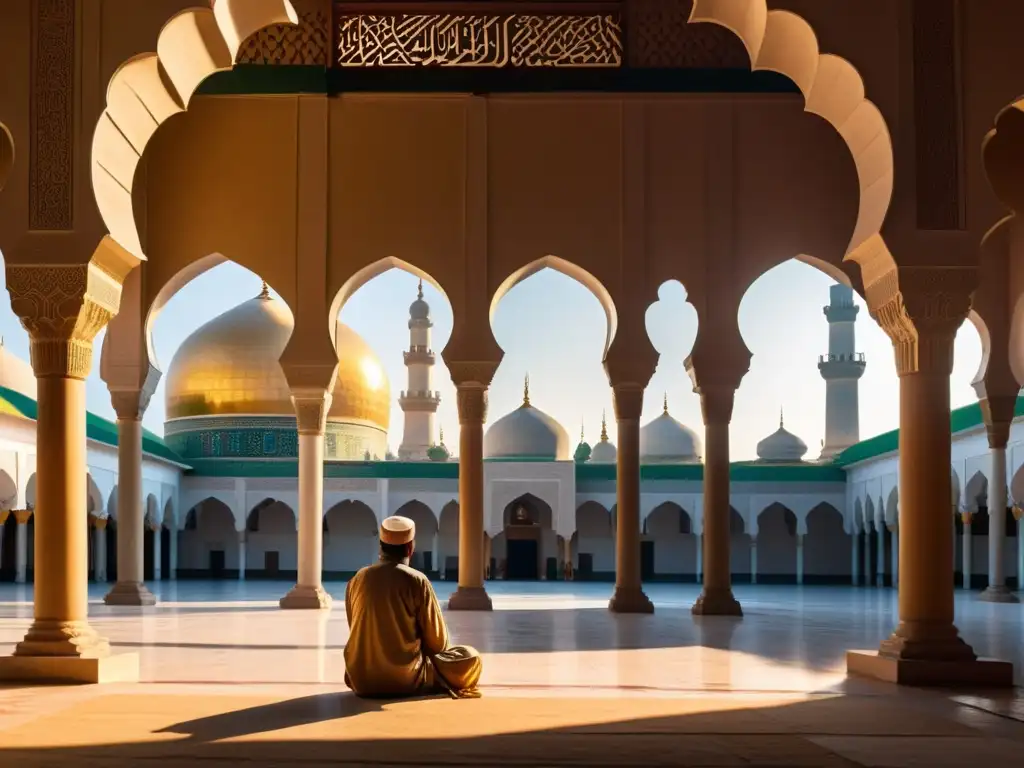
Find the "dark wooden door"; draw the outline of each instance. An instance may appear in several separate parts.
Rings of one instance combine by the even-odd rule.
[[[211,578],[220,579],[226,578],[226,558],[225,551],[221,550],[212,550],[209,555],[210,567],[210,574]]]
[[[649,581],[653,579],[655,574],[655,542],[651,541],[641,541],[641,577],[643,581]]]
[[[509,539],[507,543],[507,580],[535,580],[539,578],[538,567],[538,541],[531,539]]]

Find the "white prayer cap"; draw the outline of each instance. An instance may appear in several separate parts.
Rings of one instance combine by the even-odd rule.
[[[380,530],[380,541],[389,545],[405,545],[415,540],[415,524],[412,519],[402,516],[393,516],[387,518],[382,522]]]

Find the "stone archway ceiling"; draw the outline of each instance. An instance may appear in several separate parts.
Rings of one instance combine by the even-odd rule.
[[[136,170],[149,142],[163,123],[172,116],[185,110],[202,82],[214,73],[231,69],[243,42],[260,29],[277,24],[298,24],[298,17],[289,0],[217,0],[211,9],[190,9],[177,14],[165,24],[158,37],[156,53],[143,54],[129,59],[113,75],[107,89],[106,107],[100,118],[93,140],[91,169],[94,194],[101,216],[111,235],[121,246],[138,258],[145,258],[134,218],[132,194]]]
[[[990,184],[1000,200],[1017,214],[1024,214],[1024,149],[1024,97],[1003,109],[996,118],[995,126],[985,138],[983,146],[983,161]]]
[[[752,71],[767,70],[784,75],[794,82],[805,97],[805,110],[826,119],[845,140],[856,166],[860,187],[860,207],[857,223],[847,252],[852,259],[863,248],[869,254],[878,256],[883,245],[880,233],[892,198],[894,178],[894,163],[891,136],[883,116],[876,106],[866,98],[863,80],[852,64],[838,56],[820,53],[816,36],[812,28],[802,17],[787,11],[768,11],[767,0],[694,0],[689,22],[714,23],[729,29],[743,41],[749,55]]]

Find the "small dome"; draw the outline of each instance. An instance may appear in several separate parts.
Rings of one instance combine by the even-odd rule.
[[[522,406],[496,421],[485,433],[483,450],[485,459],[562,461],[569,458],[569,437],[565,429],[553,418],[529,403],[528,379]]]
[[[433,462],[446,462],[450,460],[451,456],[450,452],[444,443],[443,428],[441,428],[439,438],[439,444],[431,445],[427,450],[427,459]]]
[[[775,462],[801,462],[808,449],[807,445],[798,437],[785,429],[783,419],[780,412],[780,422],[778,430],[758,443],[756,449],[759,460]]]
[[[423,299],[423,284],[420,280],[417,299],[410,305],[409,311],[411,320],[418,321],[422,321],[429,320],[430,314],[430,309],[429,304]]]
[[[0,338],[0,386],[12,390],[33,400],[37,400],[37,381],[30,363],[12,353],[3,343]]]
[[[617,462],[617,450],[614,444],[610,442],[607,434],[605,417],[603,414],[602,419],[602,428],[600,441],[593,447],[591,455],[591,463],[611,464]]]
[[[663,413],[640,429],[640,456],[642,464],[700,462],[703,456],[703,447],[700,439],[695,432],[669,415],[666,397]]]

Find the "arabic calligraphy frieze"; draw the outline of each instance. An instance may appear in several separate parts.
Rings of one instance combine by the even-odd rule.
[[[622,25],[615,15],[478,15],[436,14],[376,15],[358,14],[338,17],[337,65],[344,67],[467,67],[493,68],[516,67],[564,67],[589,68],[621,66],[623,57]]]

